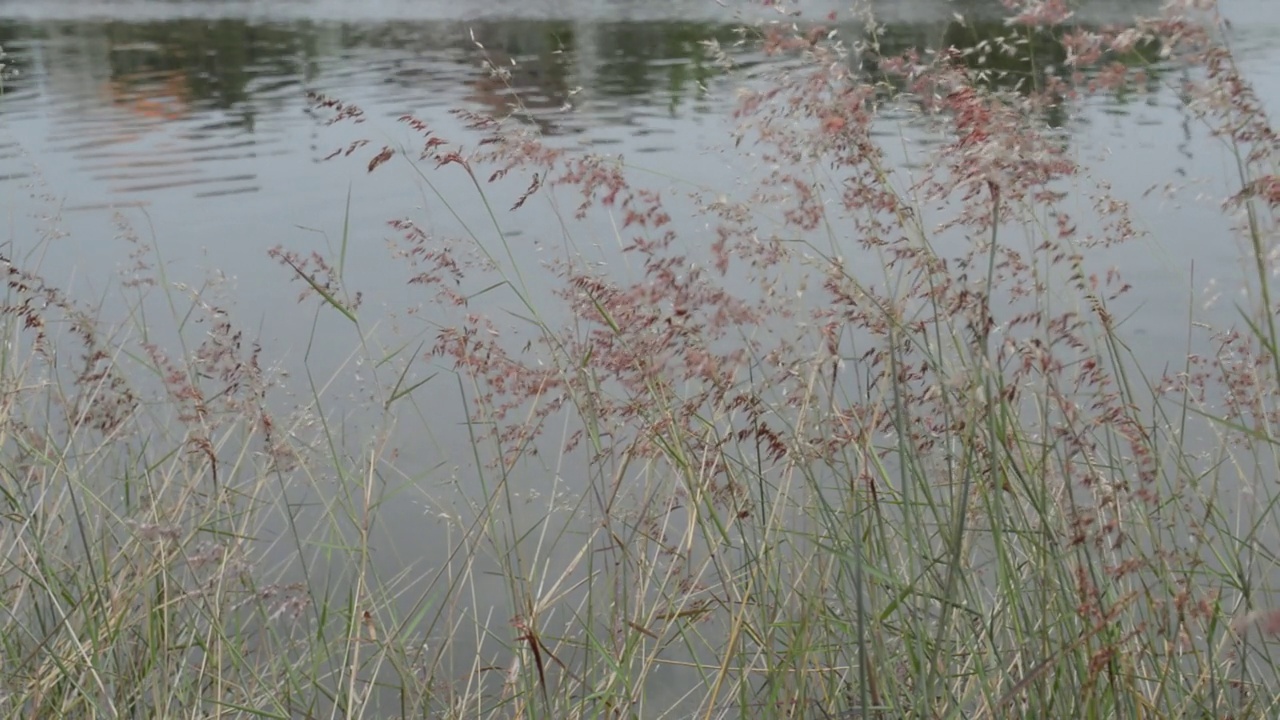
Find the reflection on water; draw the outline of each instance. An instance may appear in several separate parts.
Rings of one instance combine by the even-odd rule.
[[[358,102],[371,112],[389,116],[459,107],[499,114],[509,113],[518,94],[524,117],[549,135],[579,136],[584,143],[625,143],[631,152],[675,150],[662,136],[680,131],[679,121],[721,112],[731,96],[713,91],[719,72],[708,41],[729,49],[741,65],[761,62],[752,43],[741,43],[730,13],[722,11],[719,20],[611,19],[599,4],[583,19],[502,19],[512,8],[491,1],[489,20],[411,19],[332,22],[264,17],[253,2],[236,18],[226,3],[112,3],[112,19],[95,18],[90,5],[66,0],[49,4],[6,6],[12,17],[0,20],[0,39],[20,74],[8,82],[2,108],[8,129],[43,156],[66,157],[74,206],[156,201],[189,202],[209,197],[270,191],[262,177],[265,167],[307,174],[312,159],[291,142],[315,124],[303,113],[305,92],[312,90]],[[891,19],[878,36],[884,53],[894,53],[909,47],[974,46],[1001,29],[1000,22],[983,20],[1000,6],[994,1],[919,1],[886,6]],[[986,59],[1011,82],[1034,82],[1036,73],[1063,59],[1062,47],[1048,36],[1038,39],[1036,53],[1013,60],[994,53]],[[1081,15],[1101,23],[1118,13],[1151,12],[1156,1],[1087,4]],[[0,177],[15,181],[30,173],[14,153],[0,146]],[[487,59],[510,74],[498,78],[483,66]],[[847,37],[864,36],[861,26],[841,26]],[[383,11],[424,7],[421,3],[401,6],[375,5]],[[661,8],[658,3],[629,3],[630,10]],[[166,9],[175,17],[157,20],[155,14]],[[951,17],[954,12],[966,13],[963,26]]]
[[[506,114],[517,92],[524,110],[547,134],[578,134],[597,124],[626,126],[641,134],[649,116],[672,116],[695,104],[713,73],[704,40],[734,41],[731,27],[677,22],[596,24],[491,22],[468,28],[449,23],[343,24],[264,24],[229,19],[213,21],[183,20],[130,23],[0,23],[0,41],[11,53],[20,74],[9,83],[3,107],[8,125],[19,135],[50,153],[75,157],[75,170],[93,183],[103,202],[139,199],[160,188],[190,187],[188,198],[259,191],[261,165],[288,153],[286,138],[311,122],[300,112],[308,89],[358,101],[387,115],[456,107]],[[482,66],[486,58],[510,73],[499,79]]]

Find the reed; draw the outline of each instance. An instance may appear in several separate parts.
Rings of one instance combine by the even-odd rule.
[[[139,261],[121,287],[135,302],[126,321],[112,324],[8,257],[0,402],[0,589],[0,710],[27,717],[870,718],[1268,718],[1277,713],[1276,440],[1280,358],[1271,283],[1280,195],[1278,140],[1258,98],[1235,65],[1214,10],[1171,4],[1163,16],[1111,31],[1074,27],[1064,2],[1009,0],[1010,18],[997,33],[945,52],[881,56],[873,23],[856,39],[789,21],[744,27],[743,41],[781,60],[744,74],[722,47],[707,47],[740,90],[733,149],[754,166],[746,188],[696,188],[654,169],[564,148],[526,122],[518,97],[505,118],[460,113],[472,136],[444,139],[425,118],[401,118],[417,145],[355,143],[335,153],[379,168],[403,162],[456,232],[439,232],[411,215],[388,222],[408,282],[420,289],[419,330],[388,344],[377,314],[345,280],[352,228],[322,252],[274,248],[271,257],[317,312],[317,332],[351,338],[351,355],[332,376],[282,374],[237,327],[219,284],[187,289],[167,280],[156,250],[122,227]],[[1232,159],[1237,176],[1221,203],[1243,259],[1241,276],[1214,280],[1245,291],[1225,323],[1189,297],[1186,346],[1155,367],[1130,349],[1135,290],[1107,257],[1144,235],[1128,201],[1089,173],[1050,120],[1067,105],[1100,94],[1139,90],[1172,68],[1188,116]],[[467,421],[468,461],[417,468],[402,464],[393,440],[454,402]],[[506,227],[536,202],[555,213],[564,235],[538,239],[556,250],[542,266],[523,262]],[[428,505],[450,541],[425,553],[388,521],[408,497]],[[329,383],[360,375],[362,430],[353,438]],[[313,105],[340,124],[361,118],[359,107],[316,95]]]

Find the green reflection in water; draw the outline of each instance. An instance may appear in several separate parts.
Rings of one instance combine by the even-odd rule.
[[[399,85],[428,95],[441,90],[462,90],[464,99],[497,111],[509,102],[508,82],[532,109],[559,107],[581,86],[594,97],[663,102],[672,113],[699,96],[719,72],[708,41],[736,51],[744,62],[757,62],[758,42],[735,46],[742,34],[731,24],[668,21],[650,22],[491,21],[470,24],[421,22],[334,25],[318,23],[259,24],[239,19],[142,22],[0,22],[0,43],[10,47],[41,45],[46,72],[66,72],[66,68],[103,68],[117,101],[160,95],[187,109],[221,109],[245,125],[252,126],[259,80],[279,80],[323,88],[327,73],[364,74],[363,82]],[[1024,40],[1013,52],[970,52],[968,61],[989,71],[991,85],[1008,88],[1041,86],[1048,67],[1060,67],[1067,57],[1061,31],[1022,31]],[[978,49],[1012,31],[1000,21],[929,21],[892,23],[882,27],[877,39],[882,54],[893,55],[912,47]],[[1144,65],[1157,56],[1159,48],[1141,45],[1119,62]],[[511,72],[509,80],[492,80],[481,67],[486,58]],[[843,37],[854,38],[864,33],[858,26],[841,26]],[[30,61],[18,52],[12,61],[21,72]],[[279,82],[262,84],[278,90]],[[1061,112],[1050,122],[1062,122]]]

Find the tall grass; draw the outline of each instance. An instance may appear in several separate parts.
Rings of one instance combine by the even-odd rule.
[[[654,174],[554,145],[519,120],[460,114],[480,140],[469,151],[416,117],[402,118],[421,146],[373,152],[367,169],[405,160],[460,233],[444,238],[408,216],[389,223],[408,276],[423,291],[425,339],[382,346],[376,316],[345,281],[350,229],[326,253],[274,249],[272,256],[317,306],[317,332],[348,333],[372,428],[347,438],[342,412],[325,406],[330,377],[282,378],[232,324],[215,286],[182,291],[140,241],[130,321],[113,325],[6,257],[1,554],[0,709],[30,717],[928,717],[1274,717],[1280,685],[1270,639],[1280,631],[1275,572],[1277,331],[1271,285],[1280,190],[1275,133],[1209,14],[1179,10],[1121,31],[1073,27],[1061,2],[1013,3],[1003,35],[938,54],[881,55],[873,28],[857,39],[791,23],[752,26],[743,41],[787,60],[739,77],[730,53],[709,47],[742,85],[735,148],[757,164],[747,196],[641,183]],[[1187,347],[1156,367],[1128,349],[1132,289],[1106,256],[1142,234],[1127,202],[1081,168],[1048,117],[1072,102],[1137,84],[1159,67],[1182,73],[1186,113],[1233,157],[1239,178],[1223,199],[1249,270],[1221,283],[1244,288],[1233,322],[1207,329],[1189,298]],[[453,466],[403,467],[391,438],[458,399],[471,461]],[[565,228],[557,261],[529,267],[502,228],[534,203],[545,203]],[[429,498],[449,541],[423,550],[390,520],[407,497]],[[577,228],[612,227],[619,251],[603,266]],[[1064,65],[1044,68],[1027,46],[1058,42]],[[316,96],[337,123],[361,116],[358,107]],[[286,412],[277,396],[292,382],[309,398]],[[475,190],[470,208],[453,201],[459,182]]]

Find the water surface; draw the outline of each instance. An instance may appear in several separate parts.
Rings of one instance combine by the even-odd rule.
[[[197,283],[203,268],[216,267],[232,277],[238,317],[296,369],[302,358],[329,369],[345,363],[352,336],[313,330],[314,304],[293,302],[300,288],[265,253],[277,244],[303,251],[331,244],[350,226],[352,286],[371,292],[365,307],[400,309],[417,300],[388,252],[386,220],[410,215],[449,228],[448,212],[407,168],[364,172],[368,154],[349,160],[323,160],[356,136],[394,144],[412,139],[395,118],[411,112],[457,142],[475,142],[450,109],[506,114],[518,96],[524,122],[556,143],[623,155],[634,166],[656,170],[654,184],[734,189],[744,168],[731,156],[713,151],[730,138],[734,82],[723,77],[705,43],[713,40],[728,48],[737,40],[735,13],[710,0],[188,0],[9,0],[0,4],[0,41],[19,74],[6,80],[0,103],[0,235],[20,252],[57,227],[43,263],[52,280],[101,291],[128,253],[111,218],[119,212],[162,251],[175,280]],[[1066,109],[1055,120],[1121,195],[1135,197],[1174,178],[1229,179],[1230,171],[1184,118],[1172,69],[1142,94],[1096,98]],[[1149,237],[1113,256],[1141,292],[1137,348],[1155,361],[1185,338],[1190,291],[1208,278],[1233,276],[1238,257],[1214,204],[1163,206],[1157,192],[1137,212]],[[952,19],[957,12],[976,24],[998,13],[998,1],[886,0],[876,3],[887,50],[938,45],[965,33]],[[1280,110],[1280,4],[1266,0],[1224,0],[1240,61],[1272,110]],[[517,218],[501,217],[521,262],[539,262],[558,249],[565,232],[549,210],[532,208]],[[431,429],[434,442],[406,441],[402,462],[433,468],[466,465],[465,434],[453,414]],[[432,508],[409,502],[388,509],[388,520],[415,546],[439,547],[445,537],[423,522]],[[1099,1],[1081,3],[1078,21],[1100,25],[1158,11],[1157,0]],[[330,128],[306,99],[311,91],[358,103],[369,119],[357,128]],[[607,228],[579,228],[574,239],[608,259]],[[440,190],[470,216],[479,212],[474,193],[449,185]],[[763,69],[767,60],[749,46],[733,52],[739,64]],[[802,4],[807,17],[821,17],[845,4],[823,0]],[[493,79],[484,62],[511,67],[510,85]],[[751,5],[739,17],[766,17],[775,12]],[[677,218],[685,230],[697,230],[697,219]],[[864,29],[847,23],[841,30],[855,36]]]

